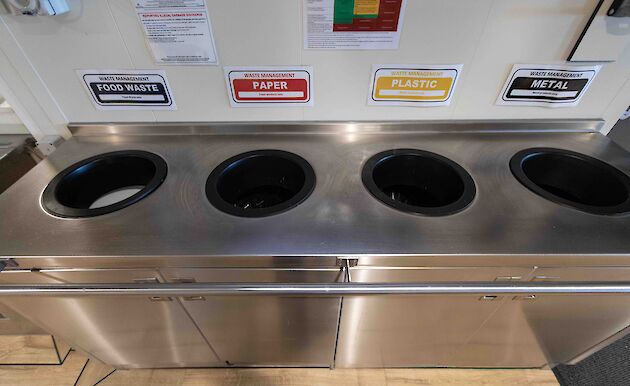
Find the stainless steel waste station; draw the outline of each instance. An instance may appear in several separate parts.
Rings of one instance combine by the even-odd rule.
[[[378,367],[443,366],[488,367],[536,367],[573,362],[619,336],[630,323],[630,227],[628,179],[630,155],[597,131],[599,121],[515,122],[246,124],[210,125],[72,125],[74,136],[0,197],[0,255],[7,267],[0,275],[0,300],[39,326],[101,360],[117,367],[251,366]],[[118,204],[91,209],[85,200],[110,189],[138,185],[137,193]],[[238,196],[256,178],[264,179],[265,173],[280,174],[284,190],[260,190],[244,203]],[[388,180],[409,178],[409,170],[432,177],[417,186]],[[266,200],[289,203],[276,213],[268,209],[248,210]],[[430,204],[414,203],[413,194],[433,193]],[[251,158],[269,163],[260,169]],[[232,158],[246,153],[246,161]],[[432,184],[444,187],[433,192]]]

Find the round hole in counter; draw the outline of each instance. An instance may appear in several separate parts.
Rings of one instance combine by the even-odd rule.
[[[99,155],[81,161],[67,168],[57,175],[48,185],[42,194],[42,206],[50,214],[62,217],[74,218],[91,217],[113,212],[138,202],[158,188],[167,176],[167,166],[165,161],[157,155],[149,152],[136,150],[110,152]]]
[[[473,179],[461,166],[447,158],[431,152],[413,149],[396,149],[379,153],[371,157],[363,167],[362,178],[364,185],[372,195],[390,207],[406,212],[431,216],[443,216],[453,214],[460,211],[469,205],[474,198],[476,191]]]
[[[577,152],[552,148],[532,148],[521,151],[514,155],[510,161],[510,168],[515,177],[526,187],[535,193],[551,201],[586,212],[603,215],[621,214],[630,211],[630,177],[618,169],[598,159]]]
[[[235,156],[223,162],[212,171],[206,183],[206,195],[211,204],[221,211],[240,217],[263,217],[279,213],[290,209],[300,204],[311,194],[315,185],[315,174],[310,164],[300,156],[289,152],[278,150],[257,150]]]

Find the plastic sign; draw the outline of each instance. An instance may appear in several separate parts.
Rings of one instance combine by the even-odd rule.
[[[169,87],[165,72],[161,70],[79,70],[77,72],[96,109],[101,110],[177,110]]]
[[[368,99],[368,105],[413,106],[442,106],[449,105],[453,95],[462,65],[373,65],[372,74]]]
[[[313,101],[311,88],[313,71],[311,67],[228,67],[224,68],[227,86],[231,107],[268,107],[291,106],[313,106]]]
[[[511,105],[557,107],[576,106],[601,68],[601,65],[578,66],[562,65],[530,65],[516,64],[513,68],[496,102],[497,105]]]

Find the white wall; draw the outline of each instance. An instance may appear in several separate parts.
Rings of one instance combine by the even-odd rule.
[[[52,124],[57,128],[68,122],[175,121],[353,120],[488,119],[575,118],[605,118],[609,129],[630,102],[630,43],[619,60],[605,65],[578,107],[557,109],[495,106],[494,102],[513,63],[563,63],[598,0],[409,0],[399,51],[310,51],[302,49],[302,0],[207,0],[214,29],[220,66],[159,66],[155,64],[145,42],[130,0],[71,0],[72,13],[58,17],[36,18],[2,15],[0,27],[0,57],[3,52]],[[463,72],[451,105],[447,107],[417,108],[401,107],[367,107],[366,102],[370,70],[372,63],[428,64],[464,63]],[[312,65],[314,69],[314,107],[274,109],[247,108],[231,109],[227,98],[222,66],[275,65]],[[126,111],[96,111],[86,95],[74,70],[91,68],[165,69],[179,110],[150,112]],[[7,67],[0,59],[0,76]]]
[[[0,94],[0,134],[28,134],[28,130],[26,128],[21,122],[8,103],[4,99]]]

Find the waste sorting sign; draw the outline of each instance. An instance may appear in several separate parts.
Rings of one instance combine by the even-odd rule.
[[[576,106],[585,93],[601,67],[601,65],[578,66],[548,65],[532,65],[516,64],[513,68],[496,102],[497,105],[511,105],[557,107],[566,106]]]
[[[373,65],[368,101],[368,105],[411,106],[444,106],[449,105],[457,82],[458,76],[462,68],[461,64],[454,65]]]
[[[313,106],[313,101],[311,89],[313,71],[311,67],[297,66],[293,67],[225,67],[224,70],[231,107],[268,107],[291,106]]]
[[[169,87],[165,72],[161,70],[78,70],[78,74],[95,107],[99,110],[177,110]]]

